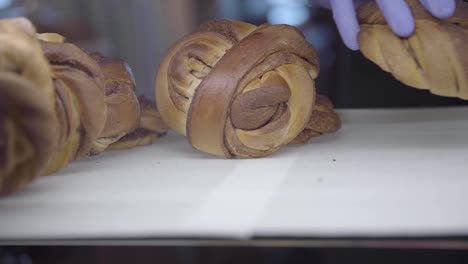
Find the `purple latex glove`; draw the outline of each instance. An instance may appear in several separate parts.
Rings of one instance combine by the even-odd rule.
[[[353,50],[359,50],[358,35],[360,31],[360,27],[357,20],[354,2],[353,0],[330,0],[331,7],[333,11],[335,21],[339,31],[346,46]],[[408,6],[404,0],[376,0],[377,3],[389,25],[396,35],[403,37],[408,37],[414,32],[415,24],[412,14]],[[455,0],[419,0],[424,7],[434,16],[440,19],[448,18],[454,14],[456,7]]]

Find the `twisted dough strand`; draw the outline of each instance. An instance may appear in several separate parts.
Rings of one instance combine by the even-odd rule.
[[[361,50],[365,56],[386,71],[392,73],[394,77],[406,84],[415,88],[428,90],[432,93],[437,95],[460,98],[468,100],[468,57],[466,51],[466,43],[468,43],[468,2],[461,0],[456,0],[457,8],[454,16],[445,20],[436,19],[416,0],[407,0],[415,18],[416,24],[415,34],[406,39],[397,37],[387,25],[383,16],[374,1],[364,4],[359,10],[359,17],[362,28],[359,38]]]

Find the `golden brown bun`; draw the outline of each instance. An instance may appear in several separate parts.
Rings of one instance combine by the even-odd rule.
[[[155,90],[158,109],[167,125],[178,133],[185,135],[196,149],[215,155],[226,157],[253,158],[266,156],[272,154],[291,142],[302,133],[311,119],[316,98],[315,87],[315,79],[319,72],[319,62],[315,51],[297,28],[284,25],[264,25],[259,27],[238,21],[217,20],[205,24],[196,32],[182,39],[169,50],[161,64],[157,76]]]
[[[42,53],[41,48],[35,36],[36,32],[32,24],[27,19],[8,19],[0,21],[0,195],[6,195],[23,187],[40,175],[47,165],[48,158],[54,150],[57,127],[54,105],[54,92],[48,64]]]
[[[366,3],[359,9],[358,14],[362,28],[359,38],[361,50],[365,56],[386,71],[392,73],[395,78],[412,87],[428,90],[437,95],[460,98],[468,100],[468,57],[467,53],[468,33],[468,2],[461,0],[456,1],[457,7],[455,15],[449,19],[443,20],[436,19],[428,13],[418,0],[407,0],[415,18],[416,24],[416,29],[414,34],[408,38],[400,38],[393,33],[386,23],[382,14],[374,1]]]

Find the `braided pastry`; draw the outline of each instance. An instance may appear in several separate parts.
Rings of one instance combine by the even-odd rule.
[[[445,20],[434,19],[417,0],[407,0],[416,21],[415,33],[408,38],[400,38],[394,34],[388,26],[376,3],[372,1],[365,4],[359,9],[358,14],[362,28],[359,38],[361,49],[364,55],[384,70],[393,74],[395,78],[412,87],[428,90],[433,94],[450,97],[456,97],[468,100],[468,56],[466,52],[466,46],[468,42],[468,1],[456,0],[457,8],[454,16]]]
[[[47,34],[38,36],[42,41],[43,50],[53,69],[55,86],[57,94],[57,105],[61,135],[56,154],[50,161],[48,174],[57,171],[74,160],[87,156],[97,155],[105,151],[128,135],[133,134],[141,127],[141,114],[140,103],[135,93],[136,86],[133,74],[127,63],[121,60],[106,58],[97,53],[88,54],[72,44],[64,42],[64,38],[56,34]],[[125,140],[127,148],[154,143],[155,139],[163,134],[164,127],[159,124],[157,119],[156,124],[162,127],[159,131],[146,130],[144,135],[140,133],[130,142]],[[145,111],[156,111],[156,109],[145,106]]]
[[[330,132],[336,131],[340,125],[339,117],[331,110],[324,110],[329,118],[317,123],[312,119],[318,116],[313,114],[316,100],[315,80],[319,72],[319,63],[315,51],[298,29],[284,25],[265,25],[258,27],[243,22],[219,20],[210,22],[202,26],[199,31],[184,38],[169,50],[158,71],[155,89],[157,105],[164,120],[169,127],[188,138],[194,148],[215,155],[226,157],[253,158],[270,155],[286,145],[293,142],[298,136],[304,141],[318,135],[317,131]],[[314,128],[316,124],[322,128]],[[322,129],[326,127],[333,129]],[[310,128],[305,127],[310,124]]]
[[[40,36],[44,54],[49,61],[52,69],[52,77],[56,93],[55,105],[59,124],[59,132],[57,148],[49,163],[47,174],[53,173],[69,164],[71,162],[87,155],[93,150],[103,148],[96,139],[102,134],[107,117],[107,106],[105,100],[105,83],[104,76],[97,62],[90,56],[73,44],[53,40],[49,41],[42,36]]]
[[[165,133],[165,127],[158,118],[158,113],[155,107],[143,99],[138,100],[135,94],[135,81],[128,65],[123,61],[105,58],[99,54],[88,54],[73,44],[65,42],[65,37],[52,33],[36,35],[33,25],[26,19],[15,20],[0,20],[0,195],[6,195],[23,187],[38,176],[50,174],[59,170],[75,160],[86,156],[98,154],[108,149],[135,147],[153,143],[155,139]]]
[[[0,20],[0,195],[9,193],[28,184],[40,174],[37,173],[46,169],[48,158],[53,152],[56,145],[57,127],[57,122],[54,105],[55,99],[50,70],[47,61],[44,57],[35,35],[35,29],[27,19],[12,19],[10,20]]]

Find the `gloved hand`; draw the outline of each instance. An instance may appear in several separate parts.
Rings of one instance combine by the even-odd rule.
[[[360,28],[356,16],[354,1],[352,0],[329,0],[338,29],[346,46],[353,50],[359,50],[358,35]],[[414,32],[415,24],[411,11],[404,0],[376,0],[377,3],[392,30],[401,37],[408,37]],[[448,18],[454,14],[456,7],[455,0],[419,0],[424,7],[434,16],[440,19]]]

